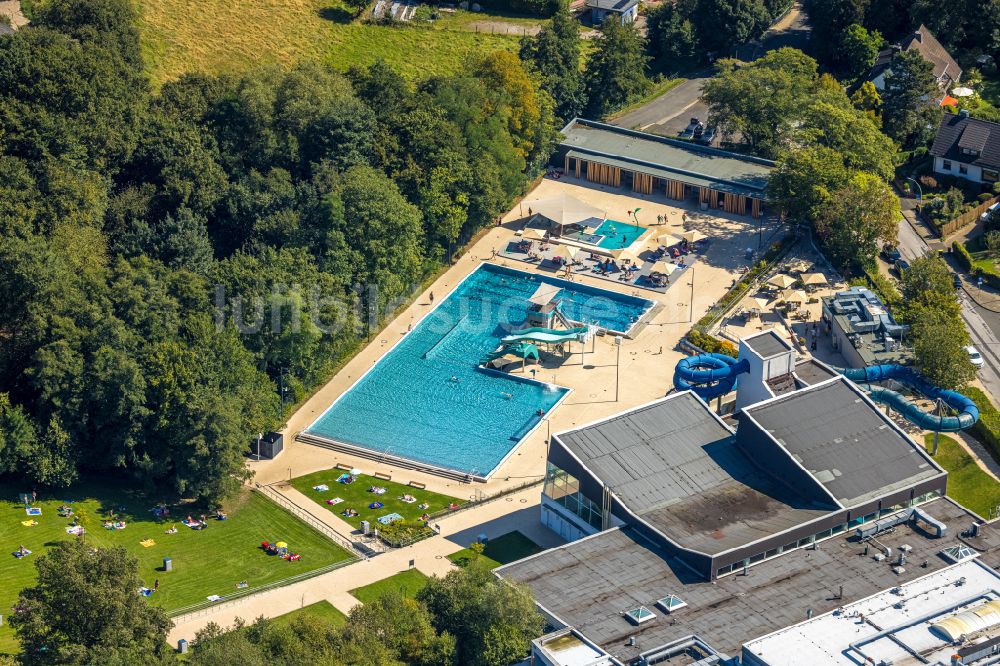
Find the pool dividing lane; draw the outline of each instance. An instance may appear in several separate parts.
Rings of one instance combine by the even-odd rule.
[[[540,422],[539,410],[547,414],[569,393],[568,389],[522,377],[483,370],[477,366],[484,355],[498,347],[501,337],[524,326],[529,298],[541,282],[560,285],[564,314],[570,319],[626,333],[652,305],[652,301],[484,263],[465,280],[307,429],[308,434],[362,448],[376,454],[405,458],[429,466],[487,478]]]

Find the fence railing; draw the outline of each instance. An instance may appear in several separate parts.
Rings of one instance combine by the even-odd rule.
[[[379,548],[370,543],[350,538],[338,532],[333,528],[319,519],[303,507],[278,491],[271,485],[264,485],[257,488],[264,496],[278,504],[304,522],[312,527],[338,545],[349,551],[360,555],[367,560],[369,556],[380,553]]]
[[[207,600],[168,611],[167,615],[179,623],[190,620],[221,609],[243,604],[256,595],[322,575],[357,562],[359,558],[355,556],[348,559],[293,576],[256,587],[248,587],[214,601]]]
[[[938,229],[942,239],[945,239],[952,234],[965,227],[976,222],[982,214],[992,205],[1000,202],[1000,195],[984,202],[963,214],[939,226]]]

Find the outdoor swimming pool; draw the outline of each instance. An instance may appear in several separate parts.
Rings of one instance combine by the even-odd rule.
[[[590,233],[579,232],[566,236],[568,238],[609,250],[623,249],[629,246],[645,232],[647,228],[610,219],[605,221],[598,227]]]
[[[568,389],[515,376],[478,369],[479,360],[499,346],[501,337],[522,327],[527,311],[527,300],[542,282],[563,287],[559,294],[566,317],[624,333],[652,306],[652,301],[484,263],[480,266],[308,428],[309,434],[437,467],[487,478],[539,423],[538,410],[550,411],[567,395]]]

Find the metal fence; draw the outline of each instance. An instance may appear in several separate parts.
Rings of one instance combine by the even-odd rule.
[[[319,519],[306,509],[282,494],[271,485],[264,485],[257,488],[264,496],[278,504],[304,522],[337,544],[350,552],[356,553],[366,559],[375,554],[382,552],[375,541],[365,541],[348,537],[338,532],[333,528]]]

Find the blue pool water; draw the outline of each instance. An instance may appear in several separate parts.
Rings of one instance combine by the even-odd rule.
[[[610,249],[619,249],[627,247],[633,243],[642,233],[647,229],[643,227],[614,220],[605,220],[593,233],[604,237],[598,244],[599,247]]]
[[[652,305],[651,301],[487,264],[476,270],[306,430],[310,433],[376,451],[474,475],[488,476],[539,421],[537,410],[550,411],[569,390],[510,375],[488,372],[476,368],[483,356],[495,349],[504,335],[523,327],[528,299],[542,282],[561,286],[562,309],[568,318],[624,332]]]

